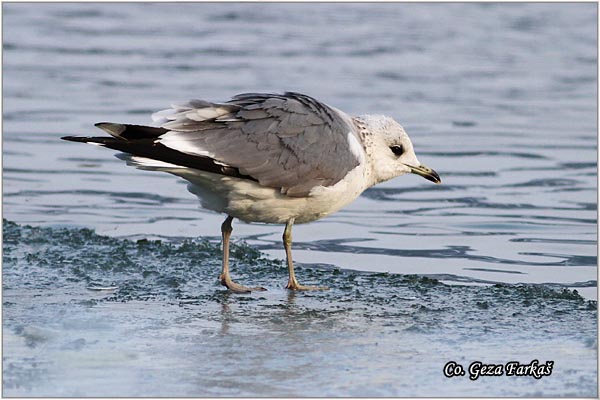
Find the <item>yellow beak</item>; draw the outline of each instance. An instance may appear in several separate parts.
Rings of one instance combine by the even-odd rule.
[[[437,172],[430,168],[424,165],[421,165],[417,167],[405,164],[406,165],[411,169],[411,173],[413,173],[421,176],[428,180],[429,180],[437,184],[441,184],[441,179],[437,173]]]

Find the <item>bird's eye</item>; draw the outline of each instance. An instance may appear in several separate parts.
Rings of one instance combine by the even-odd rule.
[[[402,145],[396,145],[390,147],[391,151],[397,156],[401,156],[404,152],[404,149]]]

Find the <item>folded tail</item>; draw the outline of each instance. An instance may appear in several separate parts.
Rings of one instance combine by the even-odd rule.
[[[110,134],[112,137],[88,137],[70,136],[60,137],[64,140],[98,145],[129,154],[134,157],[129,158],[138,167],[153,167],[152,162],[142,162],[143,158],[149,161],[157,161],[168,164],[173,168],[191,168],[199,170],[238,178],[256,180],[250,176],[240,173],[238,168],[226,165],[206,156],[193,155],[181,152],[162,145],[157,139],[169,130],[163,128],[103,122],[94,125]],[[156,168],[166,168],[164,164],[157,163]]]

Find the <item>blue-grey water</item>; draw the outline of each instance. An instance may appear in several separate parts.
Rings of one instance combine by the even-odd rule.
[[[597,4],[575,4],[378,4],[4,3],[3,14],[3,395],[13,396],[597,396]],[[280,226],[236,223],[234,227],[233,274],[240,282],[265,286],[268,292],[232,296],[216,282],[220,267],[219,228],[224,217],[202,210],[183,182],[170,175],[126,167],[111,150],[60,141],[60,136],[99,134],[92,124],[103,121],[149,124],[149,114],[179,100],[198,97],[219,102],[244,91],[302,91],[351,114],[386,114],[398,120],[410,134],[420,160],[440,173],[444,185],[434,185],[416,176],[403,176],[370,189],[346,209],[320,221],[294,227],[294,254],[301,283],[330,285],[328,293],[287,293]],[[466,367],[473,361],[498,364],[514,361],[526,363],[555,361],[550,377],[443,377],[443,366],[452,360]]]

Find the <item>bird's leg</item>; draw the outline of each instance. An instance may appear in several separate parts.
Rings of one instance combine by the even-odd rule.
[[[283,241],[286,253],[287,262],[289,274],[289,279],[286,288],[292,290],[327,290],[327,287],[309,286],[300,285],[296,279],[295,275],[294,268],[291,251],[292,238],[291,231],[295,219],[291,218],[287,223],[283,235]]]
[[[260,287],[247,287],[236,283],[231,280],[229,269],[229,250],[230,238],[232,231],[231,223],[234,217],[228,216],[221,226],[223,254],[222,265],[222,272],[219,278],[222,285],[227,287],[231,291],[239,293],[247,293],[260,290],[263,291],[267,289]]]

